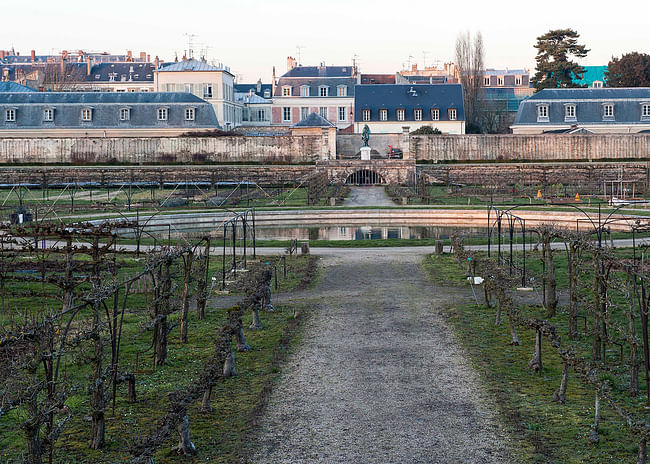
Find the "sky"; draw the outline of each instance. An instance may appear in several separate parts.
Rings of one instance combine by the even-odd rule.
[[[543,2],[438,1],[430,0],[329,0],[322,2],[303,0],[227,0],[112,0],[108,2],[81,0],[32,0],[28,2],[0,0],[0,49],[14,48],[22,54],[29,54],[33,48],[39,54],[58,53],[62,50],[106,51],[117,54],[132,50],[136,56],[141,50],[170,62],[177,53],[180,59],[188,48],[188,34],[193,34],[195,56],[207,49],[207,59],[230,67],[240,83],[270,82],[274,65],[278,76],[286,72],[286,56],[299,57],[302,65],[350,65],[355,57],[362,73],[395,73],[411,62],[420,66],[453,61],[455,41],[459,33],[480,31],[484,40],[486,68],[529,69],[534,74],[537,37],[552,29],[572,28],[580,34],[579,42],[590,49],[588,56],[578,60],[581,65],[606,65],[611,57],[634,51],[650,53],[650,36],[647,26],[650,4],[647,0],[629,0],[619,4],[595,0],[587,2],[547,0]]]

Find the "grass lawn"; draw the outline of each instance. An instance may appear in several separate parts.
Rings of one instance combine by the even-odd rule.
[[[594,388],[582,383],[570,372],[566,405],[552,402],[552,394],[561,382],[562,362],[555,349],[543,342],[543,373],[539,375],[526,367],[533,353],[534,331],[517,328],[522,345],[512,347],[507,325],[507,315],[502,326],[494,326],[495,310],[483,304],[460,304],[445,309],[446,313],[455,330],[457,337],[486,384],[488,397],[493,399],[512,438],[513,446],[512,451],[517,463],[635,463],[638,442],[621,418],[602,402],[599,444],[590,444],[588,438],[594,418]],[[630,398],[627,392],[628,372],[618,367],[618,347],[614,346],[606,352],[610,373],[606,374],[617,402],[632,411],[639,417],[647,417],[645,385],[641,385],[641,392],[638,398]],[[423,266],[436,285],[466,285],[466,273],[460,270],[451,255],[433,256],[426,257]],[[552,321],[562,335],[563,343],[567,343],[566,330],[566,313],[561,311]],[[580,323],[580,339],[573,345],[578,350],[587,353],[591,342],[584,334]],[[522,307],[521,312],[531,317],[544,318],[544,314],[539,307]],[[482,289],[478,289],[479,302],[483,302]]]

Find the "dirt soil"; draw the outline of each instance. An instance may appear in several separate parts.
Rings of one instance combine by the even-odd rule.
[[[472,301],[470,288],[438,288],[427,280],[420,266],[424,251],[392,253],[379,250],[349,250],[345,253],[333,252],[322,257],[323,275],[314,289],[276,297],[281,302],[301,301],[311,303],[313,310],[307,320],[301,345],[290,357],[272,394],[257,437],[250,451],[251,463],[507,463],[509,442],[499,425],[495,409],[486,396],[478,373],[470,366],[439,309],[453,301]]]

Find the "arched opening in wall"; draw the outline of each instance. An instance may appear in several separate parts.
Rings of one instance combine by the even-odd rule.
[[[367,185],[384,184],[385,182],[382,176],[374,171],[363,169],[350,174],[347,178],[345,183],[349,185]]]

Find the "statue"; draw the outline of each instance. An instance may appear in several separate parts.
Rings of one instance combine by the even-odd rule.
[[[367,124],[365,124],[363,129],[362,134],[363,147],[367,147],[369,146],[368,141],[369,143],[370,130]]]

